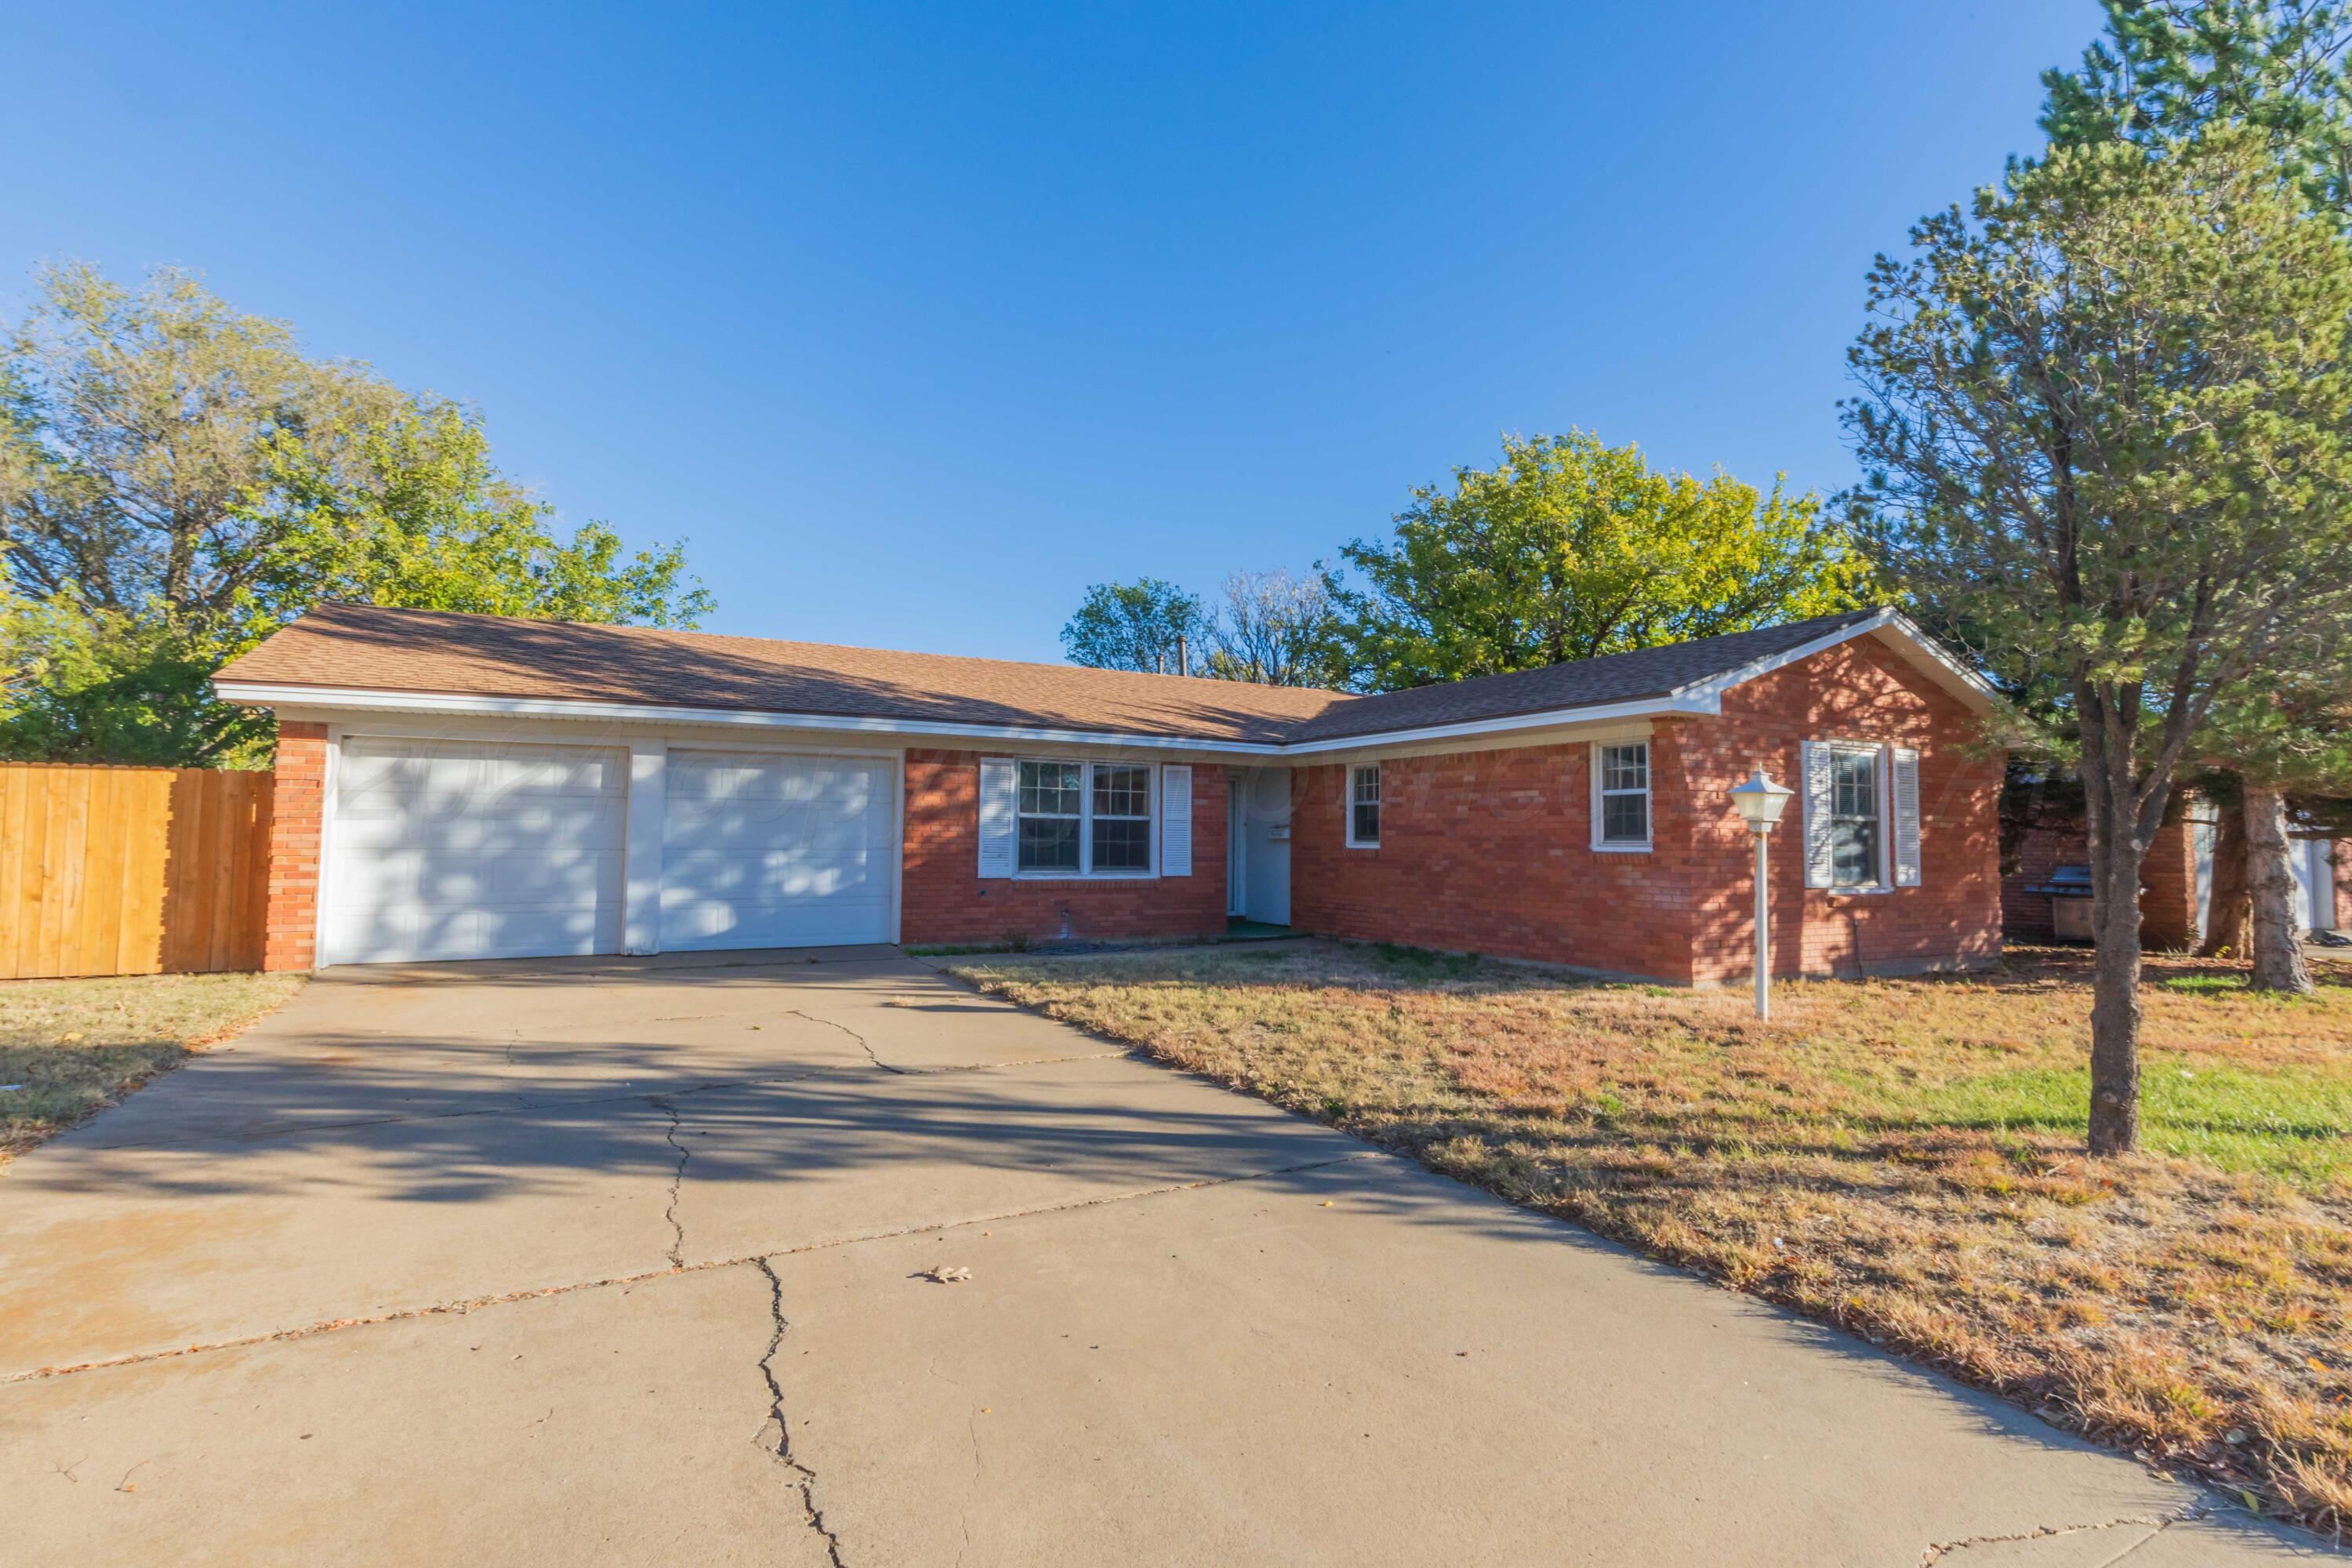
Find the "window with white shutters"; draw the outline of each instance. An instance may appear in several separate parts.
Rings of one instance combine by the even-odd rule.
[[[983,762],[982,801],[982,876],[1058,877],[1147,877],[1154,874],[1156,810],[1153,766],[1145,763],[1027,758]],[[1005,841],[1002,847],[992,845],[992,833]]]
[[[1870,742],[1807,742],[1802,765],[1807,887],[1840,891],[1876,891],[1920,886],[1922,873],[1918,754],[1915,750]]]

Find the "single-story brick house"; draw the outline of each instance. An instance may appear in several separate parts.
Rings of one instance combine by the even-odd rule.
[[[1890,973],[1988,963],[2000,952],[1999,759],[1975,743],[1985,688],[1894,611],[1852,613],[1518,673],[1375,696],[667,631],[329,605],[312,611],[218,674],[222,698],[273,709],[280,722],[266,962],[281,970],[344,963],[863,942],[981,943],[1019,938],[1185,938],[1220,933],[1236,917],[1324,934],[1533,959],[1607,973],[1705,985],[1747,976],[1754,941],[1750,844],[1726,792],[1759,764],[1798,790],[1772,859],[1777,971]]]

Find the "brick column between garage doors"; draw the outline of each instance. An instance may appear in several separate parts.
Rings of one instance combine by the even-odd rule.
[[[263,964],[268,971],[311,970],[315,965],[324,796],[329,747],[327,726],[319,723],[280,722],[276,757]]]

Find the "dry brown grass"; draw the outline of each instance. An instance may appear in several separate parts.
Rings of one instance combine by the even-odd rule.
[[[190,1052],[232,1036],[283,1004],[303,983],[299,974],[222,973],[0,982],[0,1164],[103,1108],[181,1062]]]
[[[2352,965],[2325,965],[2318,997],[2286,1001],[2247,994],[2226,967],[2153,960],[2147,998],[2146,1154],[2099,1162],[2083,1154],[2088,973],[2080,953],[2018,952],[1996,975],[1784,985],[1769,1026],[1752,1020],[1745,995],[1582,983],[1515,966],[1387,949],[1320,946],[1283,951],[1196,950],[1117,958],[991,960],[955,970],[976,984],[1414,1154],[1428,1164],[1954,1372],[2074,1428],[2189,1469],[2333,1534],[2352,1517]]]

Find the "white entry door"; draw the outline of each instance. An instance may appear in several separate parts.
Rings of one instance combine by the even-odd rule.
[[[627,767],[625,752],[605,748],[346,737],[341,743],[322,891],[321,960],[335,963],[528,957],[616,952],[621,945]]]
[[[673,750],[667,755],[659,942],[666,951],[882,942],[891,940],[896,821],[895,762],[889,758],[798,756]]]

